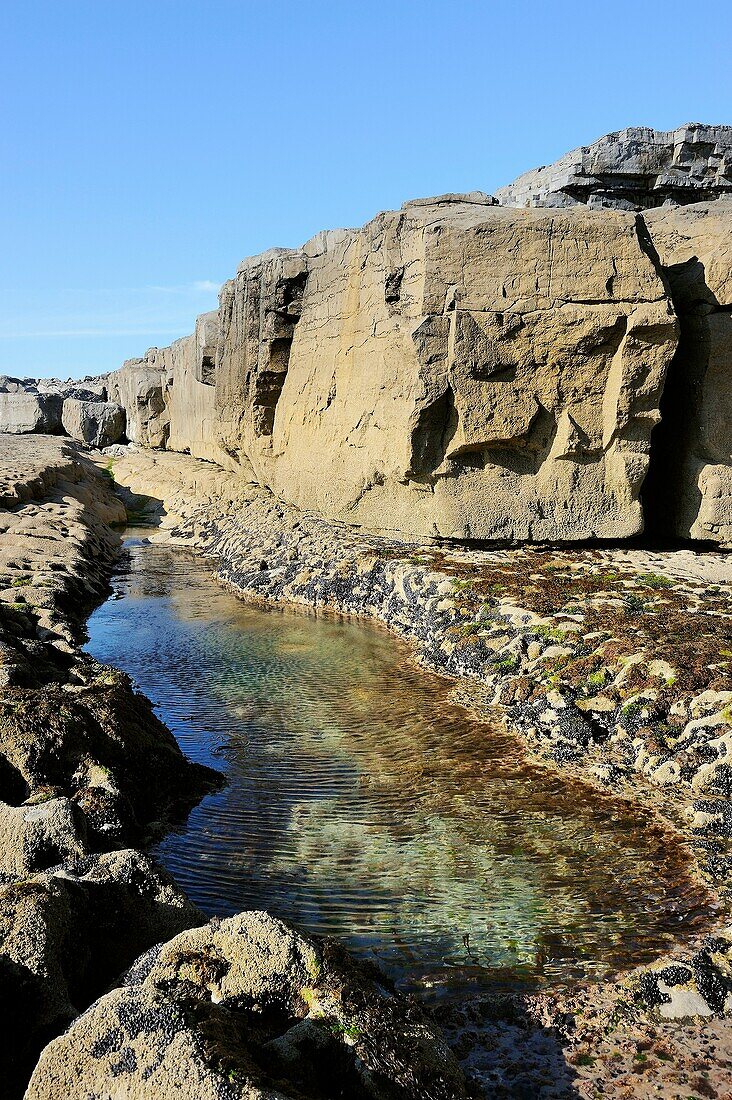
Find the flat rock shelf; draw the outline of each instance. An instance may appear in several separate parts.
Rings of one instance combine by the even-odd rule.
[[[501,982],[515,988],[558,987],[576,979],[600,977],[653,959],[685,931],[708,924],[707,895],[692,877],[687,850],[641,810],[596,794],[526,760],[514,738],[474,717],[451,700],[452,683],[417,667],[406,645],[368,623],[248,606],[219,586],[204,563],[180,551],[148,542],[144,530],[132,531],[112,596],[89,620],[89,651],[101,661],[123,669],[150,699],[188,757],[225,769],[229,784],[194,808],[183,831],[167,836],[157,853],[191,898],[210,915],[229,915],[244,909],[265,909],[311,933],[337,936],[358,954],[378,962],[401,987],[429,997],[460,995]]]

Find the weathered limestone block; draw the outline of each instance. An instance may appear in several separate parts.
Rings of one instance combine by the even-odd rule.
[[[98,378],[87,377],[78,381],[73,380],[61,381],[56,379],[27,380],[39,393],[54,394],[65,400],[71,398],[79,400],[103,402],[107,400],[106,381],[104,377]]]
[[[53,434],[60,432],[63,400],[60,396],[21,391],[0,392],[0,432],[12,434],[38,433]]]
[[[676,321],[662,280],[642,244],[633,215],[601,211],[507,210],[476,194],[414,202],[378,217],[361,230],[322,233],[296,252],[277,250],[245,262],[222,292],[216,378],[217,431],[221,446],[235,458],[249,458],[260,481],[285,500],[342,521],[409,534],[483,538],[570,539],[629,536],[643,529],[639,497],[665,373],[676,344]]]
[[[107,390],[109,400],[121,406],[126,413],[126,435],[131,442],[150,447],[165,447],[170,429],[169,415],[165,399],[166,377],[165,364],[161,363],[158,348],[149,349],[144,358],[127,361],[120,370],[109,375],[107,379]]]
[[[732,126],[709,126],[691,123],[667,133],[646,128],[631,128],[606,135],[591,145],[572,150],[552,165],[529,171],[495,193],[501,204],[512,207],[537,206],[565,207],[583,203],[591,206],[635,210],[670,204],[685,204],[732,194]]]
[[[654,438],[654,464],[645,493],[654,527],[663,534],[732,544],[732,198],[680,208],[649,211],[645,216],[648,231],[666,272],[681,325],[680,343],[670,369],[663,404],[663,422]]]
[[[124,436],[126,420],[125,411],[120,405],[111,402],[83,400],[68,398],[63,402],[62,425],[67,434],[77,440],[95,447],[107,447],[117,442]]]
[[[459,1100],[467,1095],[463,1075],[445,1040],[414,1004],[396,995],[348,957],[341,947],[313,942],[264,912],[249,912],[184,933],[138,960],[122,988],[110,991],[44,1050],[27,1089],[26,1100],[49,1100],[68,1095],[109,1095],[111,1080],[115,1096],[147,1100],[170,1095],[186,1100],[234,1100],[238,1097],[263,1100],[342,1095],[365,1100]]]

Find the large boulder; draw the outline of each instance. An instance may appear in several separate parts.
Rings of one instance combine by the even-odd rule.
[[[732,198],[709,203],[648,211],[643,218],[666,274],[681,325],[680,342],[668,375],[663,402],[663,419],[654,436],[654,463],[645,493],[651,526],[660,534],[732,544]]]
[[[150,349],[143,360],[130,360],[109,378],[109,393],[124,406],[128,424],[128,436],[134,442],[153,447],[162,447],[226,465],[232,465],[230,458],[218,443],[215,398],[215,368],[219,332],[218,311],[212,311],[197,318],[194,333],[175,342],[170,347]]]
[[[63,1028],[147,948],[203,921],[201,913],[191,905],[169,876],[148,857],[131,850],[93,855],[69,865],[0,884],[0,997],[7,1010],[0,1036],[0,1057],[3,1067],[3,1079],[9,1090],[25,1077],[43,1045]],[[71,1088],[67,1096],[80,1095]]]
[[[153,1100],[166,1095],[186,1100],[278,1100],[347,1097],[357,1100],[457,1100],[467,1094],[459,1066],[436,1027],[429,1024],[414,1004],[395,994],[377,974],[354,963],[341,948],[309,940],[266,913],[252,912],[184,932],[134,965],[124,986],[107,994],[43,1051],[29,1085],[25,1100],[53,1100],[66,1096],[114,1096],[116,1100]]]
[[[62,415],[63,399],[58,395],[29,392],[22,390],[0,392],[0,432],[12,434],[40,433],[55,434],[62,430]]]
[[[124,409],[118,404],[111,402],[84,400],[68,398],[63,402],[62,425],[67,434],[77,440],[101,448],[117,443],[124,436],[126,420]]]
[[[608,134],[588,146],[572,150],[553,164],[528,171],[511,184],[497,191],[496,196],[502,204],[513,207],[534,206],[566,207],[581,203],[591,206],[635,210],[671,204],[685,204],[732,194],[732,127],[690,123],[668,132],[636,127]]]

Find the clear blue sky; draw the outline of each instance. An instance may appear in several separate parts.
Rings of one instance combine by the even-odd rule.
[[[493,190],[521,173],[614,129],[637,124],[669,129],[689,120],[732,124],[732,4],[727,0],[619,0],[604,4],[563,0],[329,2],[277,0],[2,0],[0,7],[2,115],[0,201],[0,373],[66,376],[100,372],[190,331],[195,314],[216,306],[216,289],[244,256],[274,245],[296,246],[321,228],[358,224],[410,197],[471,189]]]

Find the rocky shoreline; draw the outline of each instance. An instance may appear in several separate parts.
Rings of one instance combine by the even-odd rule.
[[[3,658],[0,707],[0,990],[12,1010],[0,1046],[5,1096],[36,1098],[109,1095],[143,1098],[171,1090],[184,1097],[229,1100],[244,1096],[299,1097],[340,1095],[345,1082],[354,1098],[429,1097],[442,1100],[467,1096],[463,1073],[441,1034],[416,1005],[394,993],[382,976],[354,962],[337,946],[306,940],[266,914],[248,913],[227,921],[208,921],[145,849],[185,818],[195,802],[222,782],[219,774],[185,759],[170,733],[123,673],[100,664],[82,650],[84,618],[105,594],[121,541],[111,525],[125,523],[129,513],[114,494],[108,457],[94,462],[75,445],[59,438],[36,436],[1,444],[0,637]]]
[[[541,1096],[618,1095],[643,1083],[651,1063],[668,1096],[688,1096],[705,1064],[714,1065],[714,1083],[697,1090],[699,1095],[723,1095],[732,1085],[725,1054],[730,1040],[729,1008],[732,1003],[732,928],[729,916],[729,792],[724,781],[732,699],[726,672],[732,641],[727,611],[732,590],[732,560],[725,555],[637,548],[508,548],[487,550],[430,542],[399,542],[362,534],[290,508],[254,484],[200,459],[121,447],[111,467],[128,506],[163,521],[155,537],[209,556],[218,578],[243,598],[376,619],[412,642],[418,661],[457,680],[456,696],[464,705],[493,718],[498,712],[523,739],[529,753],[652,814],[686,844],[714,920],[704,933],[681,930],[667,957],[604,986],[583,987],[565,995],[507,998],[484,1008],[489,1020],[451,1017],[443,1021],[478,1079],[501,1095],[515,1095],[516,1078],[531,1080]],[[545,1082],[547,1033],[556,1037],[555,1068]],[[609,1026],[618,1039],[606,1040]]]
[[[123,674],[104,667],[80,650],[85,616],[104,595],[120,540],[109,524],[123,522],[126,516],[109,483],[73,444],[46,436],[0,442],[3,508],[0,512],[0,646],[2,654],[0,697],[0,929],[2,988],[9,1015],[2,1039],[3,1079],[9,1095],[19,1094],[40,1049],[146,948],[204,919],[171,880],[142,850],[218,781],[215,774],[187,762],[168,732]]]
[[[487,550],[429,542],[399,542],[361,534],[284,506],[267,491],[209,462],[132,447],[84,454],[64,440],[30,437],[12,442],[14,478],[5,480],[2,604],[5,683],[3,752],[10,765],[3,792],[4,877],[0,897],[6,987],[19,1006],[17,1031],[8,1032],[19,1090],[41,1048],[149,946],[206,920],[141,850],[215,780],[190,766],[123,675],[104,668],[79,651],[84,616],[104,593],[120,539],[109,526],[130,516],[161,524],[153,536],[208,556],[221,580],[244,598],[376,619],[411,641],[422,664],[455,678],[457,699],[494,720],[498,708],[534,755],[659,815],[688,845],[699,875],[700,901],[720,908],[713,932],[682,934],[666,959],[618,980],[556,994],[503,995],[442,1013],[440,1023],[476,1089],[498,1095],[584,1096],[624,1094],[652,1070],[672,1097],[700,1082],[698,1065],[713,1066],[710,1082],[693,1095],[723,1095],[732,1082],[726,1062],[732,942],[728,913],[725,754],[731,693],[723,694],[726,611],[732,568],[723,554],[653,553],[647,550],[511,548]],[[48,1047],[28,1095],[53,1096],[63,1073],[109,1073],[107,1062],[89,1058],[89,1026]],[[125,737],[125,756],[114,755],[114,741],[75,744],[70,735],[89,714],[99,729]],[[682,620],[658,653],[659,619],[669,609]],[[706,632],[719,660],[690,663],[687,642],[697,653]],[[175,1008],[185,1022],[202,995],[198,985]],[[59,741],[64,751],[46,752],[37,728]],[[15,716],[34,713],[35,743]],[[73,723],[65,724],[65,697],[73,697]],[[666,726],[665,752],[660,760],[658,726]],[[131,725],[143,755],[136,766]],[[147,791],[139,789],[139,777],[155,775]]]
[[[43,1049],[26,1097],[151,1098],[174,1090],[183,1097],[393,1098],[658,1096],[684,1100],[732,1096],[732,628],[730,624],[732,519],[729,362],[732,345],[732,128],[691,124],[670,132],[623,130],[522,177],[495,197],[479,192],[412,200],[356,229],[325,231],[296,249],[273,249],[245,260],[192,334],[83,384],[0,377],[0,442],[0,978],[14,1021],[3,1033],[8,1089],[18,1096]],[[244,599],[375,620],[408,640],[419,663],[455,681],[454,699],[520,737],[527,754],[635,809],[639,827],[664,830],[694,891],[679,901],[679,930],[663,958],[614,979],[549,994],[498,994],[441,1013],[449,1043],[418,1009],[332,947],[300,936],[264,913],[208,922],[144,851],[221,779],[190,762],[128,679],[82,652],[84,617],[105,594],[120,540],[112,527],[127,520],[155,522],[158,538],[207,557],[221,582]]]

